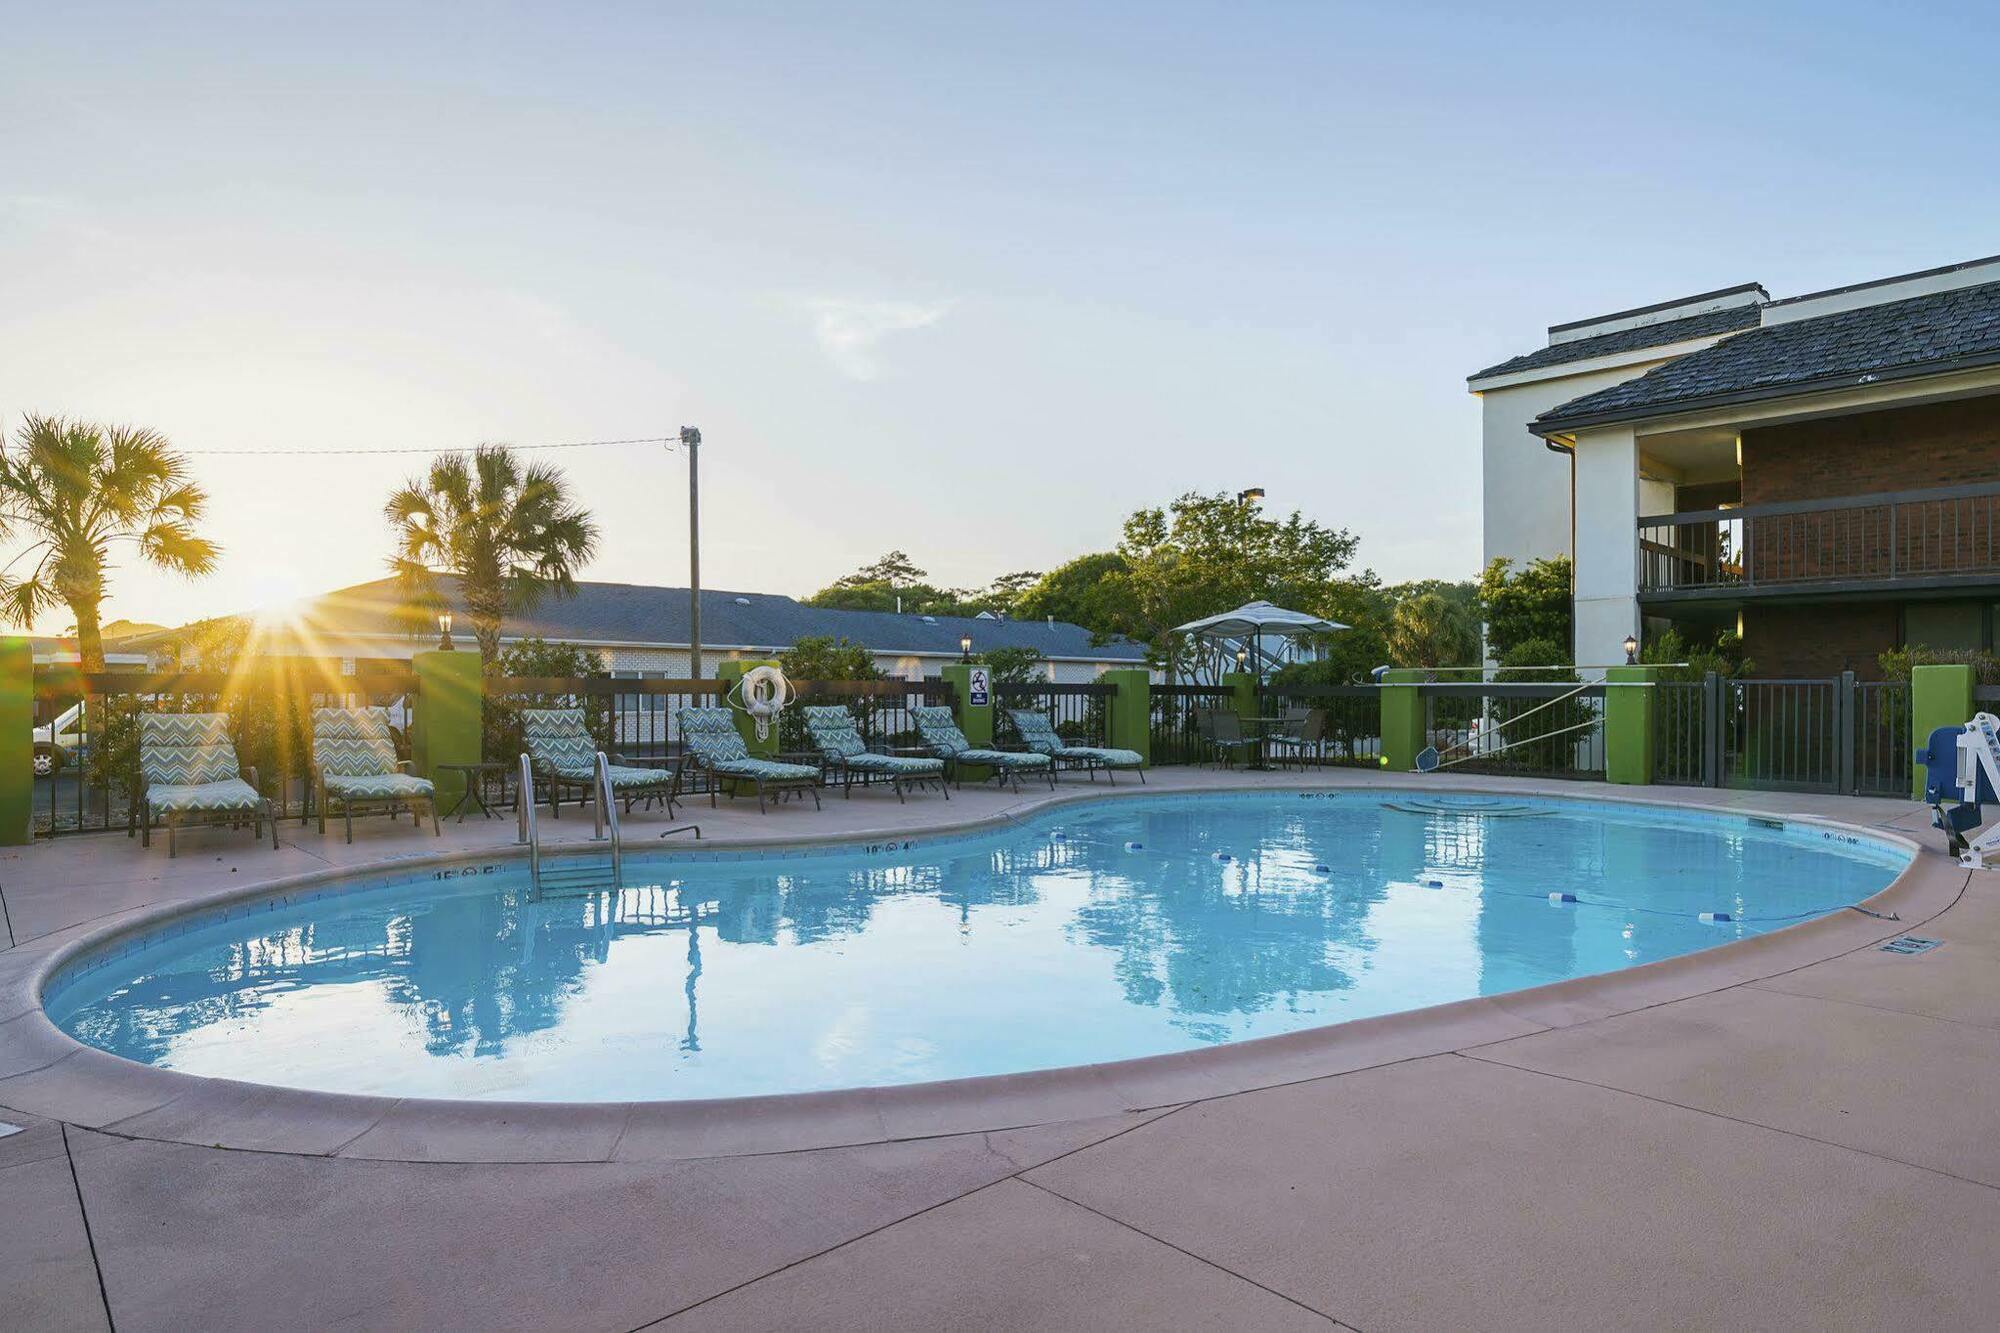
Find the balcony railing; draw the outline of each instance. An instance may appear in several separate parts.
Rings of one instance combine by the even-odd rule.
[[[2000,577],[2000,484],[1982,484],[1651,516],[1637,519],[1640,593],[1696,595],[1893,583],[1943,585]]]

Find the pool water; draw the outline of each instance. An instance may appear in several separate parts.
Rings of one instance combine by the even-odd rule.
[[[533,900],[524,862],[359,882],[308,900],[248,907],[166,928],[119,955],[82,961],[47,996],[49,1014],[72,1036],[126,1058],[194,1074],[321,1090],[431,1098],[616,1101],[781,1093],[1006,1073],[1175,1052],[1613,971],[1752,936],[1854,904],[1885,887],[1909,859],[1899,846],[1813,828],[1599,802],[1455,798],[1417,793],[1263,793],[1126,799],[1048,812],[1003,832],[909,843],[772,853],[627,855],[624,888]]]

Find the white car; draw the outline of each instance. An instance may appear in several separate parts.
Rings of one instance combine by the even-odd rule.
[[[78,728],[83,716],[85,704],[80,701],[61,713],[50,722],[35,726],[32,733],[33,755],[33,775],[37,778],[53,776],[64,766],[80,758],[86,746],[86,737]]]

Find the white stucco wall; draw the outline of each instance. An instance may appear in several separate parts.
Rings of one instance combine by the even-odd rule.
[[[1636,519],[1640,513],[1639,444],[1630,426],[1580,432],[1576,442],[1575,662],[1588,665],[1614,664],[1623,660],[1623,639],[1638,632]]]

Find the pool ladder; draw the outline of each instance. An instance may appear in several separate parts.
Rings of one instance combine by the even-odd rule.
[[[595,858],[565,858],[555,866],[544,867],[541,854],[532,762],[526,753],[520,756],[517,807],[518,828],[517,843],[527,845],[531,875],[531,899],[539,899],[549,890],[566,893],[617,890],[622,886],[622,838],[617,801],[610,778],[608,757],[601,751],[595,755],[593,790],[593,842],[609,841],[608,862]]]

